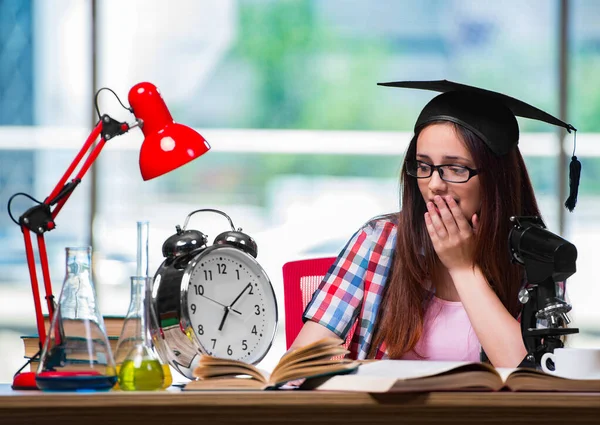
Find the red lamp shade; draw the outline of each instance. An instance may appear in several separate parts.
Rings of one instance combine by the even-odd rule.
[[[141,129],[145,137],[140,152],[140,170],[144,180],[148,180],[169,172],[204,154],[210,149],[210,145],[199,133],[187,126],[175,123],[158,89],[153,84],[145,82],[134,85],[129,92],[128,99],[135,116],[143,122]]]

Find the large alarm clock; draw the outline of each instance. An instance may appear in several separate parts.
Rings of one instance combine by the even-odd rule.
[[[191,379],[193,369],[200,357],[204,354],[256,364],[267,354],[273,342],[278,321],[277,303],[271,283],[266,273],[257,261],[257,246],[254,240],[240,229],[236,229],[230,217],[221,211],[212,209],[201,209],[192,212],[186,218],[183,228],[176,226],[176,233],[165,241],[162,248],[165,259],[155,274],[153,283],[150,327],[153,341],[161,358],[185,376]],[[207,245],[208,237],[200,231],[186,229],[190,216],[200,212],[214,212],[228,218],[231,229],[218,235],[211,246]]]

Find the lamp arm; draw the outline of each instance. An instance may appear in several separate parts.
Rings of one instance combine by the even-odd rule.
[[[40,347],[42,349],[47,336],[43,316],[35,261],[31,236],[31,231],[36,234],[40,261],[50,322],[52,321],[55,309],[54,297],[52,291],[47,252],[43,233],[55,229],[55,218],[89,169],[95,161],[108,140],[118,135],[126,133],[131,127],[126,123],[118,122],[105,114],[92,131],[84,144],[55,187],[47,198],[41,203],[32,207],[19,217],[19,224],[23,233],[28,267],[32,289]],[[90,151],[83,165],[75,177],[68,184],[67,181],[88,151]],[[94,147],[94,142],[101,133],[102,137]]]
[[[86,160],[84,164],[74,179],[67,183],[54,199],[48,201],[57,204],[52,213],[52,219],[55,219],[58,214],[71,195],[73,191],[81,181],[83,177],[97,158],[101,150],[102,150],[106,143],[105,139],[101,138],[98,143],[93,149]]]
[[[85,154],[89,149],[100,134],[102,130],[102,123],[100,120],[95,127],[91,132],[84,144],[55,187],[48,197],[43,203],[52,204],[49,201],[53,200],[59,193]]]

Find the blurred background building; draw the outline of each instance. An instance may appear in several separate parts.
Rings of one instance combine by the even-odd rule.
[[[259,261],[271,278],[283,312],[281,265],[291,259],[336,254],[356,229],[371,216],[399,209],[398,186],[400,165],[417,115],[432,94],[377,87],[376,82],[417,79],[447,79],[500,91],[525,100],[558,116],[560,110],[578,130],[577,153],[584,167],[576,212],[565,214],[559,186],[566,178],[559,154],[562,134],[550,125],[521,119],[521,145],[548,228],[573,242],[579,250],[578,271],[569,281],[567,292],[573,307],[573,320],[582,332],[568,340],[573,346],[600,345],[600,287],[594,266],[596,244],[600,242],[600,39],[600,3],[594,0],[545,0],[485,2],[474,0],[380,0],[376,2],[331,0],[0,0],[0,203],[5,210],[0,216],[0,382],[9,382],[24,360],[20,335],[35,333],[35,318],[21,232],[5,211],[9,196],[22,191],[40,199],[48,195],[95,124],[93,97],[99,87],[111,87],[125,103],[128,91],[136,82],[151,81],[159,87],[176,120],[194,127],[213,144],[209,154],[170,174],[143,183],[137,162],[141,133],[135,130],[110,142],[96,163],[94,174],[87,176],[57,219],[57,230],[46,234],[55,294],[64,278],[64,246],[93,244],[97,288],[103,315],[124,315],[129,301],[129,276],[135,272],[136,220],[150,220],[151,269],[161,265],[161,244],[190,211],[201,208],[220,208],[259,243]],[[213,237],[228,227],[224,219],[196,216],[189,224]],[[119,119],[132,120],[112,96],[102,92],[99,109]],[[284,351],[283,322],[266,363],[278,358]],[[16,218],[33,203],[20,196],[12,204]],[[569,157],[573,136],[566,136],[563,148]],[[566,96],[559,96],[562,77]],[[561,35],[561,22],[569,25]]]

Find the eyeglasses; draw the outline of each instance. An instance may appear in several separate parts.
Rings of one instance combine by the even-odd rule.
[[[432,176],[434,170],[437,170],[439,175],[442,180],[453,183],[465,183],[472,177],[478,174],[478,170],[472,169],[468,167],[459,165],[451,164],[434,165],[421,161],[413,160],[406,162],[406,170],[409,175],[418,178],[428,178]]]

